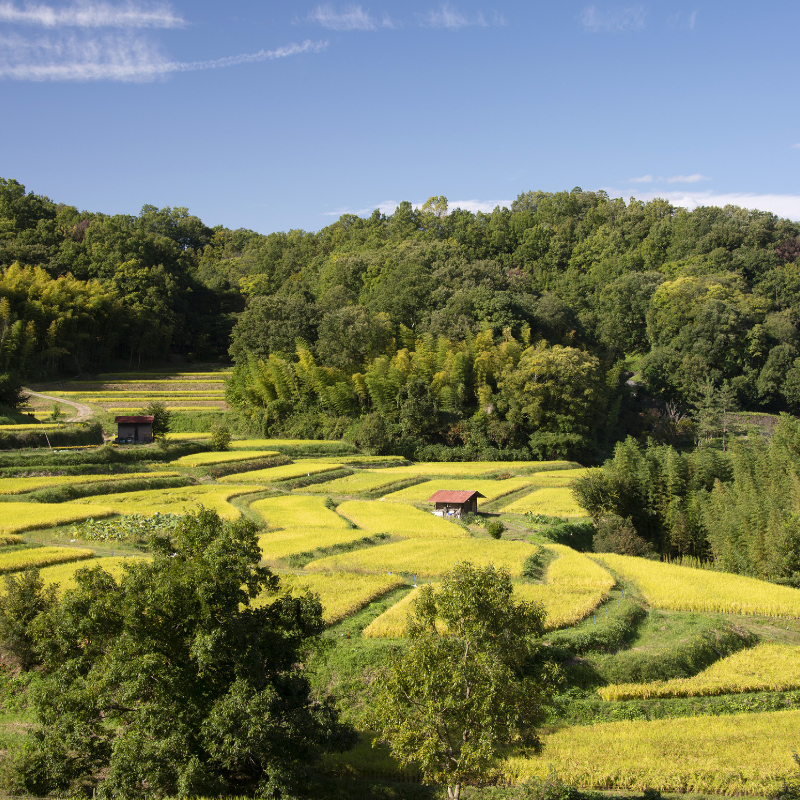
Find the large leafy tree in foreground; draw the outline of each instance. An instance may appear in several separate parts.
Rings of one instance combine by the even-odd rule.
[[[447,785],[449,800],[458,800],[463,782],[485,778],[502,745],[535,746],[538,742],[534,726],[540,721],[552,676],[546,662],[537,657],[537,638],[543,634],[544,610],[539,603],[515,602],[509,573],[492,567],[476,568],[465,561],[445,576],[440,590],[424,586],[407,623],[407,645],[399,654],[376,704],[376,719],[381,730],[379,738],[389,743],[393,755],[404,764],[417,763],[427,781]]]
[[[202,795],[248,794],[263,797],[290,797],[321,750],[346,746],[351,738],[329,706],[309,701],[309,685],[300,666],[311,641],[323,628],[320,602],[312,595],[294,597],[283,593],[262,606],[252,602],[265,590],[277,590],[277,577],[258,565],[261,558],[252,522],[223,522],[214,511],[202,510],[181,520],[172,537],[152,540],[153,560],[131,559],[119,581],[100,568],[79,571],[75,585],[52,610],[41,613],[32,626],[45,673],[33,700],[40,727],[33,731],[15,766],[17,788],[36,794],[83,794],[96,789],[100,797],[118,798]]]

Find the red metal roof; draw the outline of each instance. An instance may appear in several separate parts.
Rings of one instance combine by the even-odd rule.
[[[486,497],[478,491],[456,490],[439,490],[432,495],[427,502],[461,503],[465,503],[474,497]]]
[[[155,417],[151,416],[118,416],[114,419],[115,423],[130,424],[140,424],[153,423]]]

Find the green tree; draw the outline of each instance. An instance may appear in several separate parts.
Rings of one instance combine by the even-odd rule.
[[[211,442],[214,451],[225,451],[229,448],[231,437],[230,429],[224,424],[218,422],[213,425],[211,429]]]
[[[171,429],[171,413],[163,402],[159,401],[151,401],[140,413],[142,416],[153,416],[153,437],[157,440],[164,440]]]
[[[38,615],[51,609],[56,601],[55,586],[46,587],[37,570],[29,569],[17,575],[9,575],[5,577],[5,591],[0,597],[0,647],[5,657],[18,665],[22,670],[27,670],[40,663],[31,626]]]
[[[311,644],[324,627],[321,604],[315,595],[274,594],[279,589],[278,578],[262,566],[255,525],[248,521],[223,522],[214,511],[202,509],[181,519],[171,537],[151,537],[152,559],[129,559],[119,581],[100,567],[77,572],[76,585],[51,610],[39,615],[34,623],[37,649],[43,659],[43,675],[34,702],[37,724],[15,764],[15,789],[33,793],[122,798],[235,794],[263,797],[291,797],[302,783],[306,770],[323,748],[349,745],[351,737],[328,704],[313,702],[303,665]],[[265,591],[266,602],[253,603]]]
[[[458,800],[464,782],[485,778],[502,746],[535,746],[538,742],[534,725],[540,720],[552,675],[543,662],[535,660],[538,648],[536,638],[543,634],[544,610],[540,604],[513,601],[513,587],[508,573],[493,567],[478,568],[464,562],[445,575],[440,589],[436,592],[430,585],[423,587],[408,623],[406,648],[399,652],[377,701],[375,712],[380,731],[379,740],[388,742],[395,757],[403,764],[418,763],[427,782],[446,784],[450,800]]]

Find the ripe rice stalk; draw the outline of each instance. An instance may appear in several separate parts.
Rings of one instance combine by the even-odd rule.
[[[564,517],[587,517],[586,511],[578,505],[568,487],[549,487],[539,489],[523,497],[516,500],[503,508],[503,513],[523,513],[530,512],[547,516]]]
[[[670,697],[708,696],[758,691],[781,692],[800,688],[800,647],[779,643],[762,643],[752,648],[740,651],[717,662],[693,677],[639,684],[619,684],[602,687],[597,691],[605,701]]]
[[[14,495],[49,487],[67,485],[82,485],[101,482],[105,483],[122,480],[145,479],[157,477],[172,477],[180,475],[177,471],[126,473],[118,474],[94,475],[45,476],[39,477],[11,478],[0,478],[0,495]]]
[[[318,559],[306,565],[309,571],[352,572],[402,574],[430,577],[441,575],[451,569],[458,563],[467,561],[479,566],[492,564],[499,568],[506,568],[512,577],[520,577],[525,559],[536,551],[536,547],[526,542],[468,538],[454,539],[410,539]]]
[[[569,487],[577,478],[584,477],[591,471],[587,469],[581,468],[579,469],[568,469],[538,472],[531,476],[530,483],[538,487]]]
[[[219,479],[219,483],[271,483],[296,478],[307,475],[313,475],[336,470],[341,467],[341,464],[322,464],[312,461],[290,464],[226,476]]]
[[[349,519],[359,527],[372,533],[387,533],[409,538],[469,538],[469,534],[457,524],[438,517],[409,505],[376,500],[368,501],[353,500],[344,502],[337,508],[338,512]]]
[[[365,532],[357,529],[347,528],[301,527],[303,528],[288,528],[269,532],[259,537],[259,545],[266,561],[276,561],[292,555],[303,553],[310,553],[317,550],[338,545],[347,544],[365,538]]]
[[[540,754],[528,757],[511,757],[504,760],[503,771],[511,782],[553,776],[568,784],[590,789],[614,790],[640,793],[646,789],[668,792],[713,795],[741,795],[774,796],[797,768],[792,756],[800,739],[800,710],[642,721],[626,721],[567,727],[544,737]]]
[[[648,603],[658,608],[677,610],[800,618],[800,590],[738,575],[708,570],[701,570],[634,557],[603,553],[595,556],[598,561],[623,577],[635,583]]]
[[[232,451],[210,452],[197,453],[181,457],[170,463],[180,466],[194,467],[240,460],[278,455],[278,451],[272,450],[261,450],[257,451]]]
[[[351,475],[322,483],[306,487],[301,491],[314,493],[345,495],[354,495],[396,483],[399,478],[395,475],[382,475],[378,473],[360,471]]]
[[[91,518],[103,518],[118,513],[115,509],[99,502],[105,500],[107,496],[101,496],[96,503],[89,504],[84,501],[68,503],[40,503],[8,502],[0,505],[0,534],[14,533],[41,528],[54,527]]]
[[[549,471],[574,468],[574,462],[560,461],[543,462],[539,461],[526,461],[522,462],[421,462],[410,466],[396,467],[386,467],[383,471],[387,472],[391,471],[398,475],[409,477],[420,475],[425,476],[462,477],[466,478],[500,471],[524,475],[535,473],[541,471]]]
[[[503,496],[517,491],[530,485],[532,478],[510,478],[503,480],[484,480],[471,478],[469,479],[449,479],[431,480],[424,483],[411,486],[387,495],[386,499],[390,501],[401,501],[424,502],[436,492],[442,490],[478,491],[485,496],[477,500],[479,506]]]
[[[297,495],[261,499],[252,504],[251,508],[264,518],[270,528],[309,528],[316,527],[341,530],[351,529],[348,522],[326,506],[323,498]]]
[[[61,563],[77,561],[92,558],[94,554],[93,550],[64,547],[40,547],[36,548],[6,552],[0,551],[0,573],[16,572],[28,568],[39,568]]]
[[[323,608],[323,619],[329,625],[334,624],[351,615],[393,589],[404,584],[403,580],[398,577],[379,575],[360,575],[351,573],[313,574],[281,576],[281,591],[290,590],[293,595],[299,595],[309,591],[319,595]],[[254,606],[264,605],[274,599],[275,595],[264,593],[255,601]]]

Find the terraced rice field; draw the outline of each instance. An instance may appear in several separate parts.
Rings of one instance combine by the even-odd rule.
[[[317,550],[338,545],[349,544],[364,538],[370,534],[357,529],[346,528],[303,527],[282,529],[269,532],[259,537],[259,544],[265,560],[274,562],[300,553],[311,553]]]
[[[258,451],[230,451],[197,453],[181,457],[170,463],[179,466],[192,467],[231,462],[256,458],[264,458],[280,454],[275,450],[260,450]]]
[[[495,472],[501,472],[519,475],[524,475],[542,471],[550,471],[573,468],[577,466],[572,462],[560,461],[531,461],[527,462],[420,462],[410,466],[388,467],[381,471],[390,472],[404,477],[423,476],[451,476],[455,477],[470,476],[478,476]]]
[[[398,477],[394,475],[383,475],[377,472],[360,471],[351,475],[326,482],[306,487],[299,491],[323,494],[342,495],[356,495],[363,492],[375,490],[398,482]]]
[[[0,425],[0,431],[26,431],[30,430],[39,431],[48,431],[57,429],[63,427],[63,424],[51,423],[21,423],[17,424],[12,424]]]
[[[456,524],[410,506],[401,505],[380,500],[370,501],[351,500],[343,503],[337,507],[338,513],[346,517],[359,527],[374,534],[381,533],[393,534],[407,538],[416,538],[423,537],[440,539],[469,538],[468,532]]]
[[[530,481],[531,484],[539,487],[568,487],[578,478],[584,477],[591,471],[587,469],[581,468],[538,472],[531,476]]]
[[[397,501],[426,502],[438,490],[452,490],[477,491],[485,496],[478,499],[478,506],[483,505],[503,496],[517,491],[530,485],[532,479],[519,477],[500,480],[463,479],[450,479],[432,480],[396,491],[386,495],[386,500]]]
[[[800,590],[738,575],[679,566],[633,557],[610,554],[597,554],[595,558],[625,579],[633,582],[651,606],[664,609],[800,618]]]
[[[44,488],[67,485],[83,485],[101,482],[110,482],[122,480],[143,479],[178,476],[180,473],[172,471],[158,472],[125,473],[121,474],[73,476],[50,476],[15,478],[0,478],[0,495],[9,495],[20,494]],[[0,505],[0,515],[4,509]]]
[[[293,595],[302,594],[307,590],[319,595],[323,608],[323,618],[327,624],[333,624],[356,612],[371,602],[404,583],[400,578],[378,575],[357,575],[350,573],[336,573],[289,576],[282,576],[282,588],[288,588]],[[257,600],[255,605],[262,605],[272,600],[275,595],[263,594]]]
[[[507,513],[530,513],[558,517],[587,517],[586,511],[578,505],[568,487],[551,487],[549,488],[542,488],[514,501],[501,509]]]
[[[309,462],[296,463],[226,476],[219,479],[219,483],[271,483],[333,471],[340,468],[342,464]]]
[[[291,439],[251,439],[247,440],[234,440],[230,444],[231,449],[253,449],[279,447],[313,447],[321,452],[326,450],[333,451],[342,447],[341,442],[334,441]]]
[[[78,561],[94,557],[93,550],[65,547],[39,547],[35,548],[5,552],[0,551],[0,573],[14,572],[33,567],[38,568],[60,563]]]
[[[268,524],[270,528],[312,528],[316,527],[343,530],[352,528],[347,521],[333,511],[326,507],[323,498],[294,495],[262,499],[251,504],[251,509],[257,512]]]
[[[106,496],[102,496],[91,503],[85,501],[69,503],[40,503],[8,502],[0,505],[0,534],[13,533],[83,521],[89,518],[104,518],[121,512],[104,503]]]
[[[110,513],[125,515],[134,514],[150,516],[158,512],[166,514],[182,514],[194,510],[200,505],[217,511],[223,519],[238,519],[241,515],[240,511],[229,503],[229,499],[239,495],[261,491],[263,487],[256,485],[237,485],[233,486],[201,485],[186,487],[139,491],[91,497],[76,501],[73,505],[78,506],[85,504],[93,506],[102,500],[106,510]]]
[[[59,596],[75,586],[74,576],[79,569],[101,567],[112,575],[118,581],[124,573],[124,565],[134,561],[136,557],[109,556],[89,559],[82,561],[46,567],[40,570],[40,576],[46,585],[57,584]]]
[[[800,647],[778,643],[762,643],[752,648],[741,651],[720,660],[693,677],[634,684],[616,684],[597,689],[600,696],[607,701],[675,697],[705,696],[758,691],[786,691],[800,688]]]
[[[508,758],[502,768],[509,779],[516,782],[533,777],[546,778],[551,774],[569,784],[593,789],[637,791],[652,789],[664,792],[708,794],[774,796],[783,783],[797,768],[792,756],[800,739],[800,710],[646,721],[625,721],[564,728],[543,738],[543,748],[539,755],[527,758]]]
[[[400,573],[425,577],[438,576],[453,568],[457,563],[468,561],[478,566],[492,564],[496,567],[507,569],[512,577],[520,577],[525,559],[536,551],[536,546],[523,542],[484,540],[465,538],[447,542],[442,540],[410,539],[318,559],[308,564],[306,568],[310,571],[318,570],[331,572]]]

